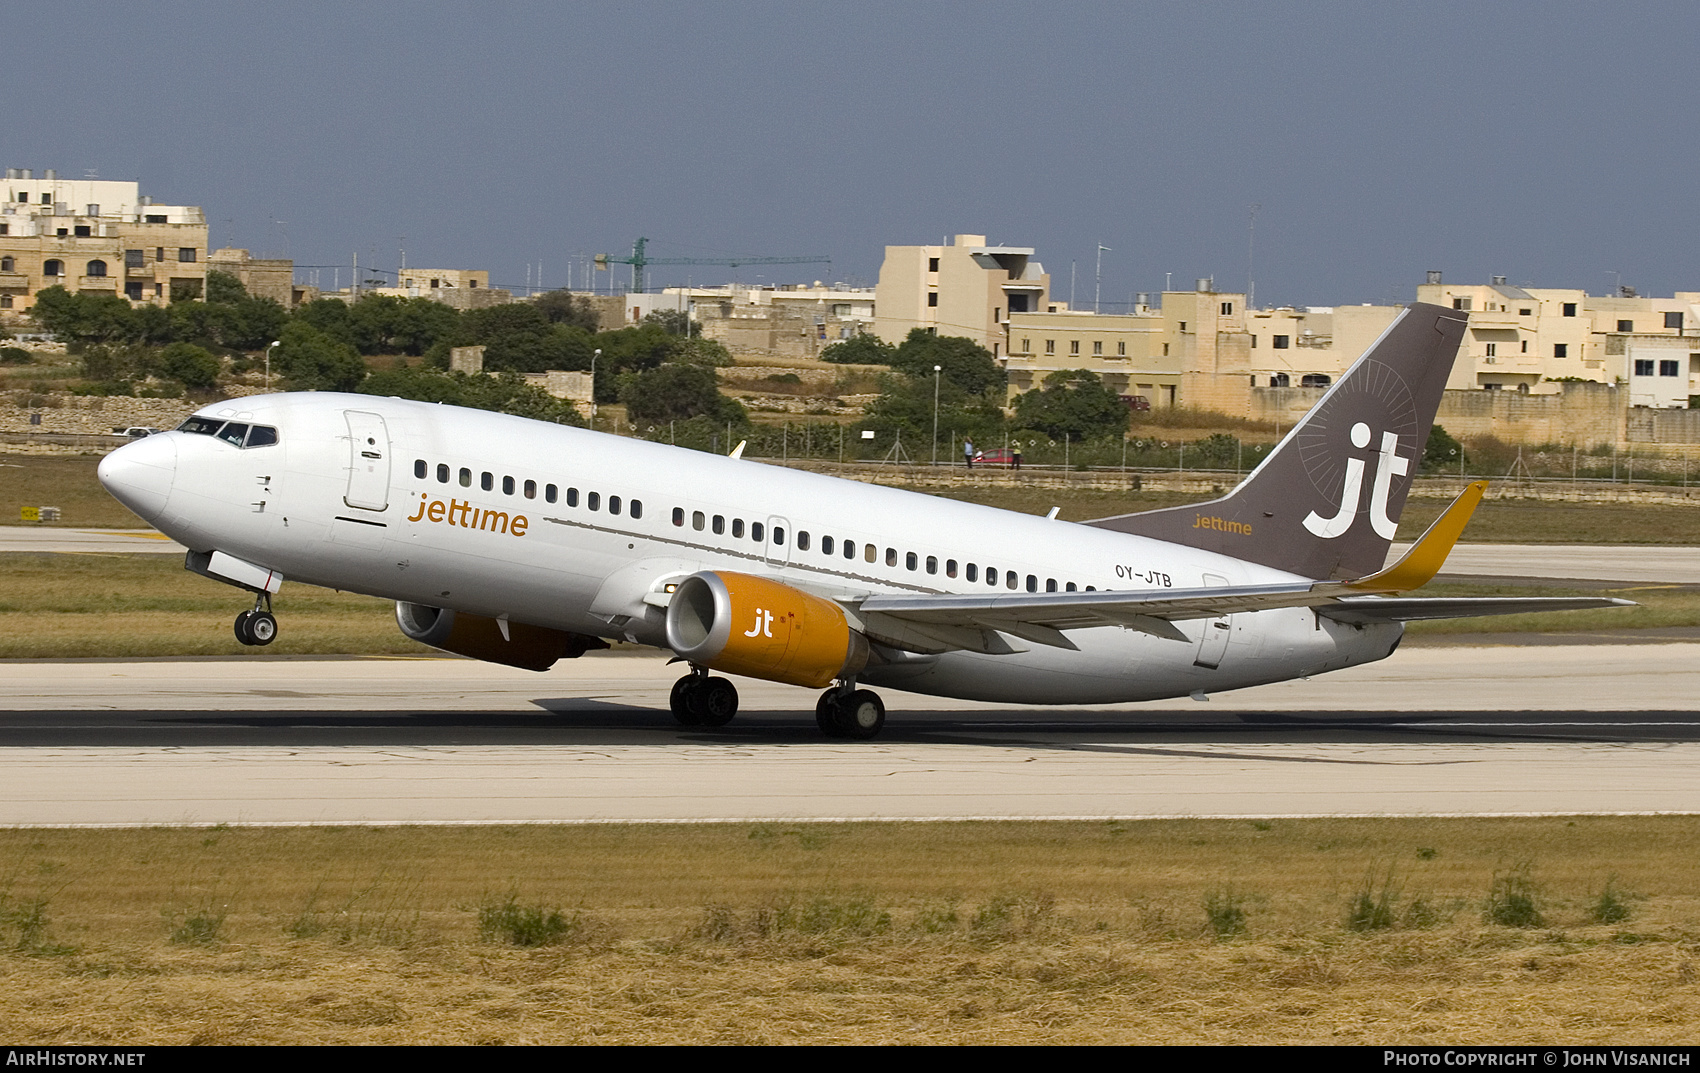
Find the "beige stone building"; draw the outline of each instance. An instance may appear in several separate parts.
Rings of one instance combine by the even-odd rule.
[[[268,298],[277,302],[287,310],[297,306],[312,289],[295,285],[293,260],[287,259],[253,258],[248,250],[237,248],[222,248],[212,252],[208,258],[207,270],[225,272],[237,278],[250,296]]]
[[[37,178],[31,169],[7,169],[0,195],[0,316],[17,316],[30,309],[39,291],[55,285],[77,293],[113,294],[138,302],[165,303],[173,297],[202,295],[207,265],[207,225],[199,207],[153,204],[136,182],[62,179],[50,169]]]
[[[1015,314],[1048,310],[1050,279],[1030,248],[989,245],[983,235],[957,235],[950,246],[887,246],[875,292],[873,332],[886,342],[899,343],[916,327],[938,334],[971,338],[1000,358],[1007,356],[1006,321]]]
[[[1677,292],[1670,298],[1643,297],[1626,288],[1611,296],[1591,296],[1578,289],[1517,288],[1498,276],[1487,285],[1445,285],[1439,272],[1431,272],[1427,282],[1418,288],[1418,300],[1470,311],[1470,328],[1448,387],[1458,389],[1504,390],[1538,394],[1556,394],[1569,379],[1624,385],[1628,405],[1660,408],[1687,407],[1689,395],[1700,394],[1700,292]]]
[[[871,330],[874,320],[876,291],[817,282],[812,285],[730,286],[714,288],[669,288],[660,295],[627,295],[628,304],[642,297],[674,302],[669,308],[685,308],[700,325],[703,337],[719,341],[734,353],[794,358],[815,358],[825,347]]]

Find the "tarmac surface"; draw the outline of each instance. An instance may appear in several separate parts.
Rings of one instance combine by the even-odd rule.
[[[1406,649],[1380,664],[1188,702],[1055,710],[974,704],[881,690],[890,714],[884,735],[870,743],[825,740],[813,726],[813,692],[738,678],[744,709],[732,724],[715,732],[675,725],[665,697],[678,672],[658,657],[601,655],[565,662],[542,676],[456,659],[233,659],[0,663],[0,825],[592,822],[1224,816],[1654,813],[1700,811],[1700,715],[1689,702],[1700,689],[1700,644],[1559,646]]]

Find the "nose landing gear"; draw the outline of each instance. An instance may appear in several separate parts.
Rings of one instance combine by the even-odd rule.
[[[268,646],[276,637],[278,630],[277,622],[271,608],[270,593],[262,592],[257,595],[254,610],[241,612],[235,619],[234,628],[236,639],[245,646]]]
[[[825,692],[817,702],[816,721],[822,732],[828,736],[856,740],[869,740],[880,734],[885,720],[885,709],[879,696],[870,690],[855,688],[854,680],[847,680],[838,686]]]
[[[686,726],[721,727],[732,720],[738,712],[739,698],[735,687],[728,679],[708,676],[705,670],[693,669],[692,673],[678,680],[673,686],[670,696],[670,708],[677,722]]]

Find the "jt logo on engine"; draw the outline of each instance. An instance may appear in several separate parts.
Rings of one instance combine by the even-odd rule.
[[[1370,521],[1375,532],[1384,539],[1392,539],[1396,531],[1396,523],[1388,517],[1388,504],[1393,476],[1407,476],[1411,460],[1397,454],[1398,438],[1394,432],[1383,432],[1378,453],[1378,466],[1370,497]],[[1365,459],[1348,457],[1338,513],[1332,518],[1323,518],[1313,510],[1303,521],[1305,528],[1318,537],[1332,539],[1345,534],[1354,523],[1361,497]],[[1360,422],[1353,425],[1350,432],[1351,444],[1360,450],[1370,443],[1371,431],[1366,423]]]
[[[771,627],[773,619],[773,612],[758,608],[755,611],[755,620],[752,629],[744,632],[743,637],[755,637],[760,636],[772,638]]]

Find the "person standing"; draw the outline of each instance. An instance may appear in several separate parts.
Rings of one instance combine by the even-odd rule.
[[[968,469],[972,469],[975,452],[971,439],[965,436],[963,442],[963,449],[965,464]]]
[[[1010,463],[1011,468],[1017,470],[1021,469],[1022,455],[1022,451],[1018,440],[1013,446]]]

